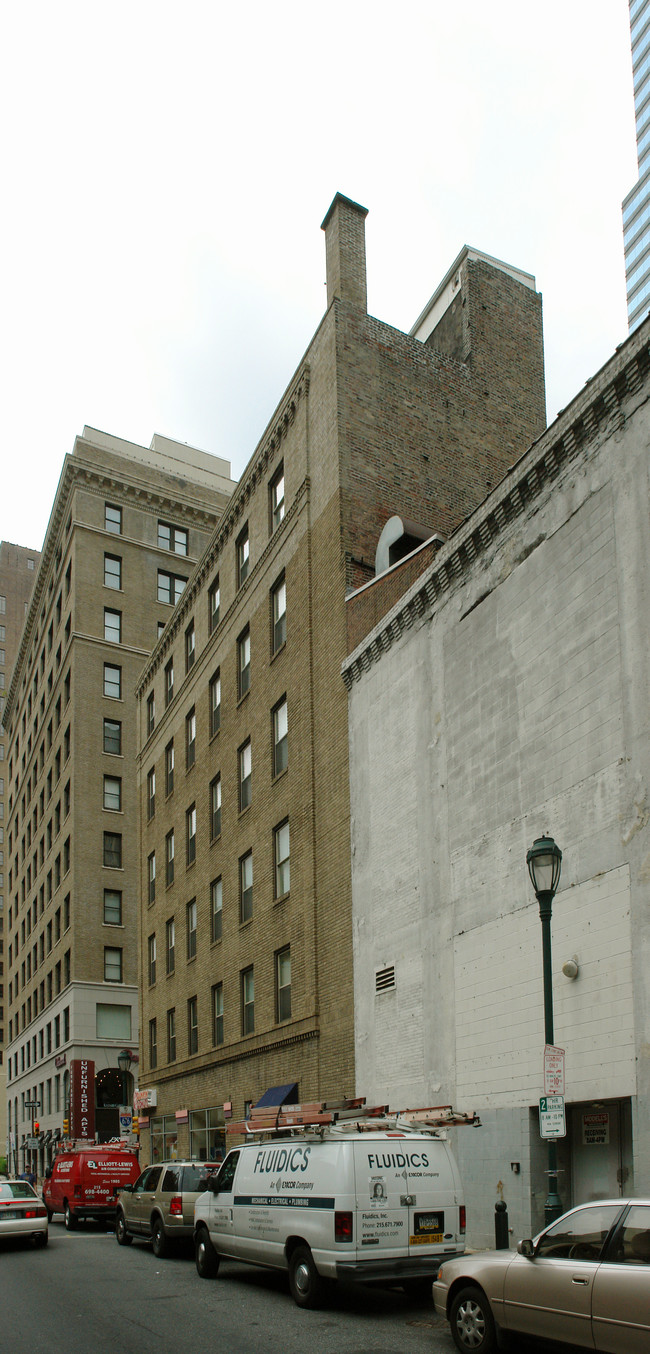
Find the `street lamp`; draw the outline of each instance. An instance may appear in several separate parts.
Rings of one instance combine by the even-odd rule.
[[[118,1055],[118,1066],[120,1070],[122,1081],[122,1104],[127,1106],[128,1102],[128,1090],[127,1077],[132,1061],[130,1052],[124,1048]]]
[[[536,840],[528,851],[526,859],[531,881],[538,901],[542,931],[544,1013],[546,1045],[554,1045],[554,1037],[551,944],[551,928],[552,902],[560,880],[562,852],[551,837],[543,836]],[[545,1206],[545,1225],[550,1225],[562,1212],[562,1206],[558,1191],[557,1145],[554,1139],[548,1138],[548,1191]]]

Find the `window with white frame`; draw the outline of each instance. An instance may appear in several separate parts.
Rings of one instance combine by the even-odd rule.
[[[249,921],[253,914],[253,853],[250,851],[240,858],[239,867],[240,897],[240,919],[242,923]]]
[[[224,1043],[224,1012],[223,983],[219,982],[213,986],[212,991],[213,1036],[213,1045],[218,1046]]]
[[[112,610],[108,608],[104,608],[104,639],[108,642],[121,644],[122,628],[122,616],[121,612]]]
[[[285,490],[284,469],[282,464],[273,476],[269,486],[270,525],[271,533],[277,529],[284,517],[285,511]]]
[[[251,652],[250,629],[247,627],[243,633],[239,637],[237,645],[238,655],[238,696],[240,699],[247,694],[250,688],[250,672]]]
[[[252,797],[252,751],[250,738],[239,750],[238,758],[239,762],[239,808],[240,812],[250,806]]]
[[[187,530],[165,522],[158,521],[158,544],[159,548],[168,550],[172,552],[185,556],[188,554],[188,534]]]
[[[104,558],[104,585],[115,590],[121,590],[122,584],[122,558],[105,553]]]
[[[196,807],[193,803],[186,813],[186,857],[188,866],[194,862],[196,857],[196,826],[197,822]]]
[[[211,882],[210,889],[211,921],[211,942],[222,940],[223,899],[222,884],[221,876]]]
[[[210,836],[211,840],[215,840],[221,833],[221,777],[219,773],[212,781],[210,787]]]
[[[277,776],[286,769],[288,762],[288,713],[287,700],[284,696],[272,711],[272,734],[273,740],[272,757],[273,777]]]
[[[117,699],[121,699],[121,684],[122,672],[121,667],[107,664],[104,664],[104,695],[110,698]]]
[[[283,575],[271,591],[272,617],[272,654],[276,653],[282,648],[286,641],[286,612],[287,608],[286,597],[286,584]]]
[[[218,574],[208,590],[208,611],[209,633],[212,634],[219,624],[220,614],[220,587],[219,576]]]
[[[291,1018],[291,958],[290,947],[286,946],[276,953],[276,1020],[280,1022]]]
[[[210,681],[209,688],[209,712],[210,738],[218,733],[220,729],[221,719],[221,685],[220,670],[217,671]]]
[[[246,1035],[254,1032],[255,1023],[254,1012],[254,967],[250,966],[242,971],[240,976],[241,986],[241,1000],[242,1034]]]
[[[275,891],[275,897],[280,898],[290,891],[290,842],[289,821],[286,820],[274,830]]]
[[[187,904],[186,913],[187,960],[195,958],[197,947],[197,906],[196,899],[193,899]]]
[[[120,813],[122,805],[122,783],[121,778],[115,777],[105,776],[103,784],[103,805],[104,809]]]
[[[155,985],[156,979],[156,936],[154,932],[148,939],[148,970],[149,986]]]
[[[240,587],[248,576],[250,563],[250,543],[248,525],[247,523],[237,539],[236,546],[237,582],[237,586]]]
[[[187,582],[187,577],[174,574],[159,570],[157,577],[157,598],[159,602],[170,605],[175,606],[181,597]]]

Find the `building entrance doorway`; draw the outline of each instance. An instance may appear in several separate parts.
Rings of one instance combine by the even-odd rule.
[[[572,1105],[570,1109],[571,1173],[571,1192],[574,1205],[597,1199],[619,1197],[631,1189],[631,1122],[629,1101],[610,1101]]]

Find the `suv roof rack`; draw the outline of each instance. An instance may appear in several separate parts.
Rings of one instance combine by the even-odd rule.
[[[347,1099],[275,1106],[252,1107],[250,1119],[227,1123],[226,1132],[251,1137],[264,1134],[284,1134],[311,1130],[322,1133],[326,1131],[355,1132],[386,1131],[401,1136],[411,1133],[427,1132],[439,1136],[441,1131],[449,1127],[474,1125],[479,1127],[481,1122],[478,1115],[455,1111],[451,1105],[434,1106],[410,1110],[390,1111],[389,1105],[367,1106],[365,1098]]]

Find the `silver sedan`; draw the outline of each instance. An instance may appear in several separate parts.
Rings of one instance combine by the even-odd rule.
[[[455,1344],[463,1354],[489,1354],[498,1347],[500,1330],[535,1336],[609,1354],[650,1354],[650,1200],[595,1201],[569,1211],[534,1239],[521,1241],[516,1252],[500,1251],[465,1255],[442,1264],[432,1289],[436,1311],[448,1319]]]
[[[30,1239],[35,1246],[46,1246],[48,1241],[48,1225],[47,1212],[43,1201],[27,1181],[6,1181],[0,1181],[0,1239],[11,1238],[21,1238]]]

